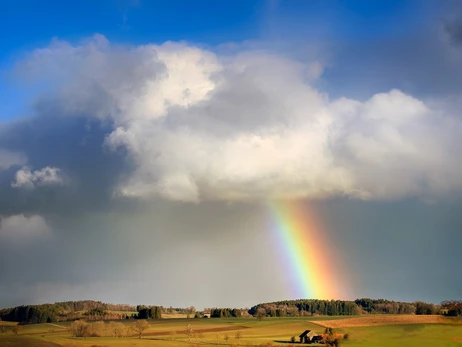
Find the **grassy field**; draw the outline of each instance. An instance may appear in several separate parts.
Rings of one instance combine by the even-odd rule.
[[[290,336],[297,336],[306,329],[312,329],[319,333],[323,332],[325,326],[336,326],[337,333],[349,333],[349,340],[343,342],[344,346],[356,347],[365,346],[388,347],[413,347],[462,346],[462,321],[440,317],[428,317],[422,318],[414,316],[378,316],[346,317],[325,317],[267,318],[260,321],[251,318],[233,319],[165,319],[149,322],[151,327],[143,333],[142,339],[138,339],[132,331],[132,336],[123,338],[96,337],[92,338],[71,338],[66,328],[69,323],[22,325],[18,335],[13,334],[11,323],[0,321],[0,331],[4,325],[7,331],[0,334],[0,346],[19,347],[23,346],[40,347],[118,347],[135,346],[139,347],[150,346],[181,347],[200,346],[208,347],[220,345],[246,345],[289,346]],[[189,323],[193,329],[193,334],[190,339],[185,333],[185,329]],[[121,321],[128,326],[134,321]],[[240,334],[240,338],[236,339],[236,334]]]

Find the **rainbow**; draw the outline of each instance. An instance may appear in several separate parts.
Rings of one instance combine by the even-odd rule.
[[[305,205],[300,202],[295,201],[291,202],[283,201],[285,202],[270,202],[272,224],[280,244],[282,243],[286,257],[287,266],[291,275],[290,281],[295,284],[295,294],[298,298],[323,299],[339,299],[339,289],[336,283],[335,272],[336,273],[332,255],[328,248],[329,244],[321,230],[316,224],[315,219],[310,215],[309,210]]]

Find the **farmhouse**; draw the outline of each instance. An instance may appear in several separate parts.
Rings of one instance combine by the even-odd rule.
[[[315,332],[312,330],[305,330],[299,337],[300,339],[300,343],[310,343],[317,342],[321,340],[321,336],[320,336]]]

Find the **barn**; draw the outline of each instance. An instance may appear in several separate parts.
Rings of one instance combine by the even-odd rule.
[[[300,336],[299,334],[300,342],[301,343],[308,343],[316,342],[320,340],[318,334],[312,330],[305,330]]]

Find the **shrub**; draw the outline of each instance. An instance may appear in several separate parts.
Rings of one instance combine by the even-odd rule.
[[[74,321],[69,327],[69,331],[72,337],[86,337],[89,335],[88,332],[88,323],[85,322],[80,320],[76,320],[78,321]]]
[[[87,328],[87,332],[88,336],[93,337],[99,337],[106,336],[106,324],[103,322],[102,321],[98,321],[98,322],[90,324],[88,324]]]
[[[127,335],[127,329],[125,325],[119,322],[110,322],[108,328],[110,332],[110,335],[114,337],[121,338]]]

